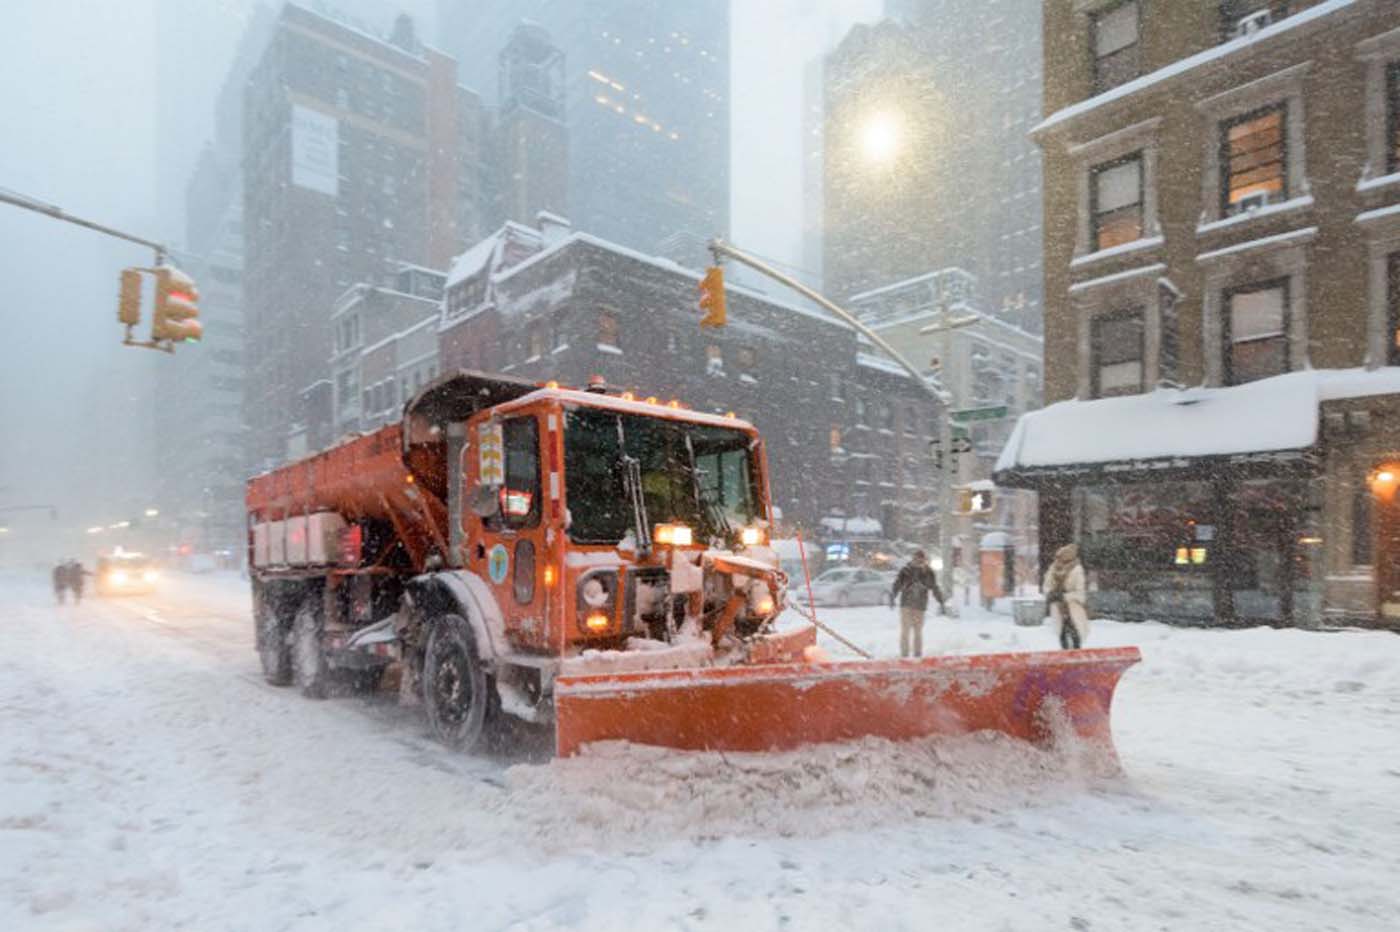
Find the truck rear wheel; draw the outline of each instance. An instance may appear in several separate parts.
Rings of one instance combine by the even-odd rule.
[[[287,627],[279,614],[260,592],[255,601],[255,631],[257,647],[265,681],[274,686],[286,686],[292,682],[292,662],[291,649],[287,637]]]
[[[328,693],[330,673],[322,643],[322,625],[312,596],[302,602],[293,621],[291,650],[293,671],[296,684],[308,698],[325,698]]]
[[[481,661],[470,625],[460,615],[448,614],[435,618],[426,646],[423,669],[422,692],[430,724],[436,737],[454,750],[469,751],[478,746],[498,715],[494,684]]]

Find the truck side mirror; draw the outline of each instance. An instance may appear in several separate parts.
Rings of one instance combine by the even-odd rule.
[[[477,485],[471,494],[469,502],[469,507],[474,514],[483,519],[494,517],[498,513],[500,500],[497,487],[482,485]]]

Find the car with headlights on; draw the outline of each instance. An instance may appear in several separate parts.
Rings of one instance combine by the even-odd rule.
[[[96,591],[99,596],[112,596],[146,594],[154,591],[160,573],[152,560],[138,553],[118,553],[97,558],[95,578]]]

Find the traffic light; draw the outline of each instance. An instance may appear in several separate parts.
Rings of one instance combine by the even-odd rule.
[[[193,279],[171,265],[160,265],[155,270],[157,284],[151,334],[152,341],[170,341],[199,340],[202,335],[202,327],[196,319],[199,311],[197,304],[198,292]]]
[[[993,491],[985,488],[960,488],[956,490],[957,497],[955,510],[956,514],[967,515],[985,514],[993,509]]]
[[[140,269],[128,268],[121,271],[119,297],[118,320],[129,328],[139,324],[141,318],[142,286]]]
[[[726,299],[722,267],[712,265],[706,272],[700,283],[700,292],[699,307],[706,312],[699,324],[703,327],[723,327],[726,323]]]

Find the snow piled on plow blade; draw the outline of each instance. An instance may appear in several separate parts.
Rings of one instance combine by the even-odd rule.
[[[1097,746],[1104,760],[1114,760],[1109,717],[1114,690],[1123,671],[1141,659],[1135,646],[1060,652],[1016,653],[855,662],[782,664],[560,677],[555,690],[558,754],[568,757],[590,742],[612,740],[693,750],[768,751],[872,737],[900,740],[994,731],[1025,742],[1047,745],[1068,737]]]

